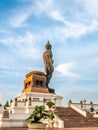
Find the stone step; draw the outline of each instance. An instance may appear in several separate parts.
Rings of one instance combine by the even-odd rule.
[[[56,111],[55,114],[57,114],[59,118],[63,120],[64,122],[64,126],[65,128],[69,127],[67,128],[74,127],[89,127],[93,126],[94,127],[98,127],[98,118],[94,118],[90,116],[86,117],[83,116],[71,108],[63,107],[56,107]]]

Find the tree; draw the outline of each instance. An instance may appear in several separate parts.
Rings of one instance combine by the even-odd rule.
[[[9,107],[9,102],[7,101],[4,106],[4,108]]]

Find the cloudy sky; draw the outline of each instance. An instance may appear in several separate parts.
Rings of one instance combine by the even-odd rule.
[[[23,88],[23,82],[26,74],[31,71],[35,70],[40,71],[44,71],[44,66],[43,59],[42,55],[45,50],[45,44],[47,43],[48,39],[52,45],[53,56],[54,62],[54,66],[55,70],[49,86],[55,89],[56,93],[63,96],[63,104],[66,104],[70,98],[73,102],[78,102],[84,98],[86,98],[88,102],[93,101],[98,104],[98,0],[10,0],[0,0],[0,60],[0,102],[4,102],[11,99],[18,94],[20,94]]]

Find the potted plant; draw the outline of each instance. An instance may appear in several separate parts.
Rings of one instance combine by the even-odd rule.
[[[36,129],[41,129],[39,130],[44,129],[45,129],[46,125],[47,124],[42,123],[41,120],[44,119],[51,118],[50,112],[49,114],[47,110],[46,111],[44,106],[36,106],[33,112],[26,120],[30,120],[30,122],[27,122],[28,129],[29,128],[33,130],[34,129],[38,130]]]

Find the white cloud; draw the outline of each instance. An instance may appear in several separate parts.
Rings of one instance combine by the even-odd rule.
[[[51,28],[47,30],[45,30],[41,33],[43,34],[42,37],[45,38],[51,39],[53,41],[54,39],[58,41],[61,41],[62,43],[68,39],[69,38],[79,38],[84,35],[87,35],[94,32],[98,29],[98,25],[96,21],[94,21],[91,23],[87,25],[79,23],[69,22],[69,24],[66,20],[66,24],[68,25],[62,26],[55,26],[52,28],[52,32],[51,29]]]
[[[93,18],[98,19],[98,0],[80,0],[83,5],[84,5],[85,11],[89,16]]]
[[[29,58],[38,59],[39,57],[40,50],[39,49],[37,40],[39,40],[37,38],[39,37],[35,35],[37,34],[33,34],[32,32],[26,32],[24,36],[21,36],[21,41],[23,41],[19,44],[18,45],[16,41],[17,46],[17,50],[18,49],[20,53],[19,55],[24,56],[22,55],[26,56],[23,58]],[[16,49],[13,50],[16,50],[17,51]]]
[[[19,57],[23,56],[22,57],[24,58],[30,58],[34,57],[32,58],[37,59],[39,57],[38,54],[40,52],[37,42],[38,39],[39,41],[38,36],[38,34],[36,37],[36,34],[31,33],[33,32],[26,32],[22,35],[17,35],[17,37],[14,33],[14,35],[6,36],[5,37],[0,39],[0,42],[5,45],[9,47],[14,54],[17,55],[16,57],[20,56]],[[18,53],[17,51],[18,49]],[[25,57],[23,57],[24,55]]]
[[[88,24],[89,25],[78,23],[69,23],[69,28],[66,32],[66,35],[69,35],[67,37],[71,36],[72,37],[77,37],[75,38],[82,36],[80,35],[85,35],[89,33],[93,33],[91,32],[96,31],[96,29],[98,26],[97,22],[96,21],[92,21],[92,23]]]
[[[31,14],[31,12],[21,12],[23,13],[19,13],[18,15],[13,16],[10,20],[10,25],[15,28],[18,27],[19,27],[23,26],[25,21],[28,19]]]
[[[16,70],[10,70],[12,71],[6,70],[7,71],[3,72],[3,75],[10,75],[8,76],[20,77],[24,76],[23,73],[22,71],[22,73],[18,71],[16,73]],[[22,69],[23,69],[23,68],[22,67]],[[0,75],[0,77],[1,77],[1,76]],[[2,77],[3,77],[3,76],[2,75]],[[4,76],[4,77],[5,77],[6,76]]]
[[[52,0],[48,0],[45,2],[46,1],[41,1],[41,2],[38,0],[39,1],[35,1],[35,3],[32,1],[28,1],[32,3],[30,5],[26,7],[21,9],[19,7],[19,11],[18,9],[16,13],[14,10],[14,15],[12,15],[12,17],[10,19],[10,25],[15,28],[23,26],[25,26],[27,22],[26,22],[29,18],[29,17],[33,15],[38,16],[42,14],[43,12],[47,12],[50,7],[51,9],[52,2],[53,4]],[[43,5],[44,3],[44,7]]]
[[[73,22],[66,20],[66,17],[61,13],[57,10],[56,10],[52,12],[51,11],[50,16],[51,18],[61,22],[66,25],[64,26],[66,27],[61,28],[63,27],[59,28],[61,27],[56,27],[57,31],[56,29],[56,32],[60,32],[63,34],[60,36],[66,37],[64,38],[75,37],[79,37],[79,36],[87,34],[97,30],[98,28],[98,22],[95,20],[91,21],[88,25],[85,23],[77,22]]]
[[[55,11],[50,12],[50,14],[49,14],[51,18],[62,22],[65,23],[65,19],[63,15],[57,10],[53,10]]]
[[[54,8],[53,1],[55,0],[46,0],[48,1],[42,0],[43,1],[37,0],[36,3],[35,10],[34,11],[37,16],[42,14],[43,13],[49,13],[51,10],[53,6]]]
[[[74,63],[68,63],[66,64],[61,64],[56,67],[55,70],[63,74],[68,77],[75,78],[77,78],[79,76],[73,72],[72,73],[72,68],[73,70],[75,66]]]
[[[85,1],[86,0],[81,1],[81,0],[80,5],[82,1],[82,5],[84,2],[84,6],[82,7],[82,12],[81,13],[82,17],[81,17],[75,21],[73,19],[69,20],[68,21],[68,16],[64,14],[64,10],[58,7],[60,6],[58,4],[56,7],[54,3],[52,3],[52,6],[50,10],[48,11],[47,9],[47,16],[48,16],[54,20],[56,20],[64,24],[63,28],[62,26],[54,26],[54,30],[53,33],[55,36],[56,37],[60,37],[57,35],[60,35],[63,39],[70,38],[70,37],[77,38],[83,35],[85,35],[89,33],[96,32],[94,31],[98,30],[98,23],[96,19],[96,17],[95,15],[92,19],[90,16],[88,16],[88,12],[92,11],[90,12],[92,12],[98,16],[98,1],[94,0],[95,1],[91,0],[90,1],[92,2],[89,2],[89,0]],[[75,13],[74,10],[70,9],[70,12],[74,12],[72,13],[76,15],[74,16],[75,18],[78,12],[78,9]],[[87,12],[86,11],[83,7],[88,8],[90,9],[86,9],[89,11]],[[89,5],[90,3],[90,7]],[[56,31],[56,35],[55,33]],[[79,1],[78,2],[79,4]],[[93,17],[93,14],[92,15]]]
[[[13,36],[5,36],[5,37],[0,39],[0,42],[5,45],[10,46],[17,44],[15,43],[20,43],[24,41],[24,39],[20,36],[14,37],[16,36],[11,37]]]

